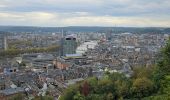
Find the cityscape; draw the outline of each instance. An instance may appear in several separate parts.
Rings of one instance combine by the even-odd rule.
[[[167,0],[163,1],[159,0],[154,1],[126,0],[108,0],[108,2],[104,2],[101,0],[79,0],[69,0],[71,1],[61,0],[39,0],[35,1],[31,0],[19,0],[15,2],[11,0],[2,0],[0,3],[0,100],[170,100],[170,23],[169,16],[170,2]],[[158,13],[160,13],[160,17],[158,19]]]

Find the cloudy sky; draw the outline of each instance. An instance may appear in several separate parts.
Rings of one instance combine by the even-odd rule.
[[[134,26],[145,27],[149,26],[158,27],[170,27],[170,0],[0,0],[0,25],[8,25],[23,26],[21,25],[28,26],[81,26]]]

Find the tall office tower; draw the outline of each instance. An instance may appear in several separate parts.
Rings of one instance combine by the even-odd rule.
[[[59,42],[60,47],[59,52],[59,56],[64,56],[63,49],[64,45],[63,47],[64,43],[64,39],[63,36],[60,40],[60,44]]]
[[[75,54],[76,52],[77,44],[76,37],[72,35],[69,35],[65,37],[62,42],[63,42],[63,55],[70,54]]]
[[[7,35],[4,33],[0,33],[0,50],[7,50],[8,46],[7,41]]]
[[[61,33],[61,37],[59,45],[60,45],[59,56],[64,56],[63,49],[64,45],[63,47],[64,43],[64,38],[66,33],[67,32],[62,29]]]
[[[106,40],[111,40],[112,38],[112,30],[110,30],[106,32]]]

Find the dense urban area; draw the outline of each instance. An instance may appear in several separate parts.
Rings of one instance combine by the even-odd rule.
[[[0,29],[0,100],[170,100],[170,28],[156,28],[114,27],[57,27],[59,28],[51,27],[19,27],[1,26]]]

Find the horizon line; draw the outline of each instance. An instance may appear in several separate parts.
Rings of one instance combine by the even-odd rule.
[[[97,25],[95,26],[96,25],[92,26],[88,25],[90,26],[86,25],[83,26],[83,25],[78,26],[80,25],[77,25],[73,26],[75,25],[71,26],[40,26],[36,25],[38,26],[34,25],[0,25],[0,27],[37,27],[44,28],[42,27],[51,28],[60,28],[73,27],[90,27],[88,28],[93,27],[97,27],[110,28],[170,28],[170,25],[169,27],[165,26],[99,26]]]

